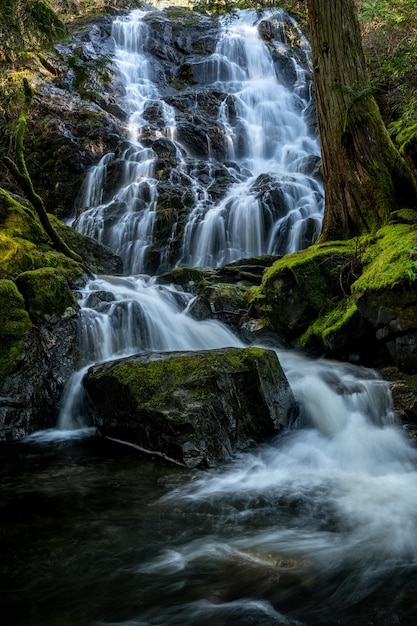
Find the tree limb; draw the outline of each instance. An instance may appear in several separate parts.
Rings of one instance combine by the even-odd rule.
[[[15,144],[16,162],[5,156],[4,161],[9,171],[24,193],[33,206],[45,231],[51,240],[56,250],[64,254],[68,257],[77,262],[82,263],[82,258],[67,245],[56,231],[52,225],[47,214],[43,200],[35,191],[32,181],[25,162],[23,141],[26,129],[27,115],[33,96],[33,91],[26,78],[23,79],[24,93],[24,102],[19,117],[15,137]]]

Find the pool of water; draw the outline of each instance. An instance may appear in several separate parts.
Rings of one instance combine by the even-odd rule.
[[[347,529],[329,495],[333,488],[328,482],[317,483],[313,491],[296,489],[291,492],[266,486],[260,470],[275,471],[267,463],[268,456],[288,447],[286,440],[240,457],[221,469],[193,473],[141,455],[134,450],[92,436],[28,441],[0,446],[1,489],[0,512],[1,568],[0,601],[2,623],[12,626],[206,625],[348,624],[415,625],[417,576],[414,560],[374,557],[375,576],[364,575],[355,546],[343,553],[343,542],[351,541],[352,529]],[[265,488],[256,491],[248,482],[247,496],[237,475],[243,468],[255,481],[262,480]],[[220,497],[219,481],[229,481],[236,480],[235,493],[229,486]],[[344,558],[335,557],[342,550]]]

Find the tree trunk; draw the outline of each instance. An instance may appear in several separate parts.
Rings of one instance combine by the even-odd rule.
[[[391,140],[384,125],[377,105],[373,97],[366,69],[359,25],[353,0],[307,0],[311,38],[317,107],[318,125],[321,141],[325,194],[325,209],[321,240],[351,238],[365,231],[373,231],[388,221],[393,211],[404,207],[417,208],[417,185]]]

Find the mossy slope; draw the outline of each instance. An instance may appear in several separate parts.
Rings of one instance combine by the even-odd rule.
[[[368,235],[348,241],[315,245],[304,251],[289,255],[277,261],[265,272],[261,286],[252,290],[251,295],[252,302],[260,317],[266,318],[273,329],[294,345],[317,352],[350,359],[352,351],[377,357],[380,350],[385,351],[386,347],[394,360],[400,359],[396,352],[399,348],[399,334],[406,335],[408,344],[413,343],[417,333],[417,232],[414,212],[399,212],[395,217],[396,222],[382,228],[373,235]],[[408,368],[413,368],[414,356],[401,364]]]

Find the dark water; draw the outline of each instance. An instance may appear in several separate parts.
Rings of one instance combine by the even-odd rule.
[[[1,447],[1,483],[2,487],[1,510],[1,614],[9,625],[78,625],[127,620],[156,600],[146,585],[145,576],[138,571],[141,562],[154,554],[157,546],[173,540],[184,525],[184,513],[158,505],[157,501],[170,487],[187,478],[181,470],[138,458],[137,452],[108,445],[104,440],[90,438],[82,440],[67,440],[42,444],[17,444]]]
[[[384,561],[374,552],[365,557],[367,573],[351,540],[350,519],[339,519],[332,476],[310,491],[305,485],[304,492],[271,488],[280,462],[286,462],[285,451],[305,440],[291,442],[292,434],[268,446],[241,456],[221,469],[191,474],[181,469],[140,455],[137,451],[93,437],[1,445],[1,499],[0,526],[1,548],[1,623],[13,626],[181,625],[196,625],[364,624],[384,626],[416,624],[417,570],[414,559],[384,555]],[[223,497],[214,497],[219,484],[228,484]],[[359,551],[372,550],[367,528],[367,539]],[[242,470],[248,487],[242,490]],[[265,470],[272,477],[268,487]]]

